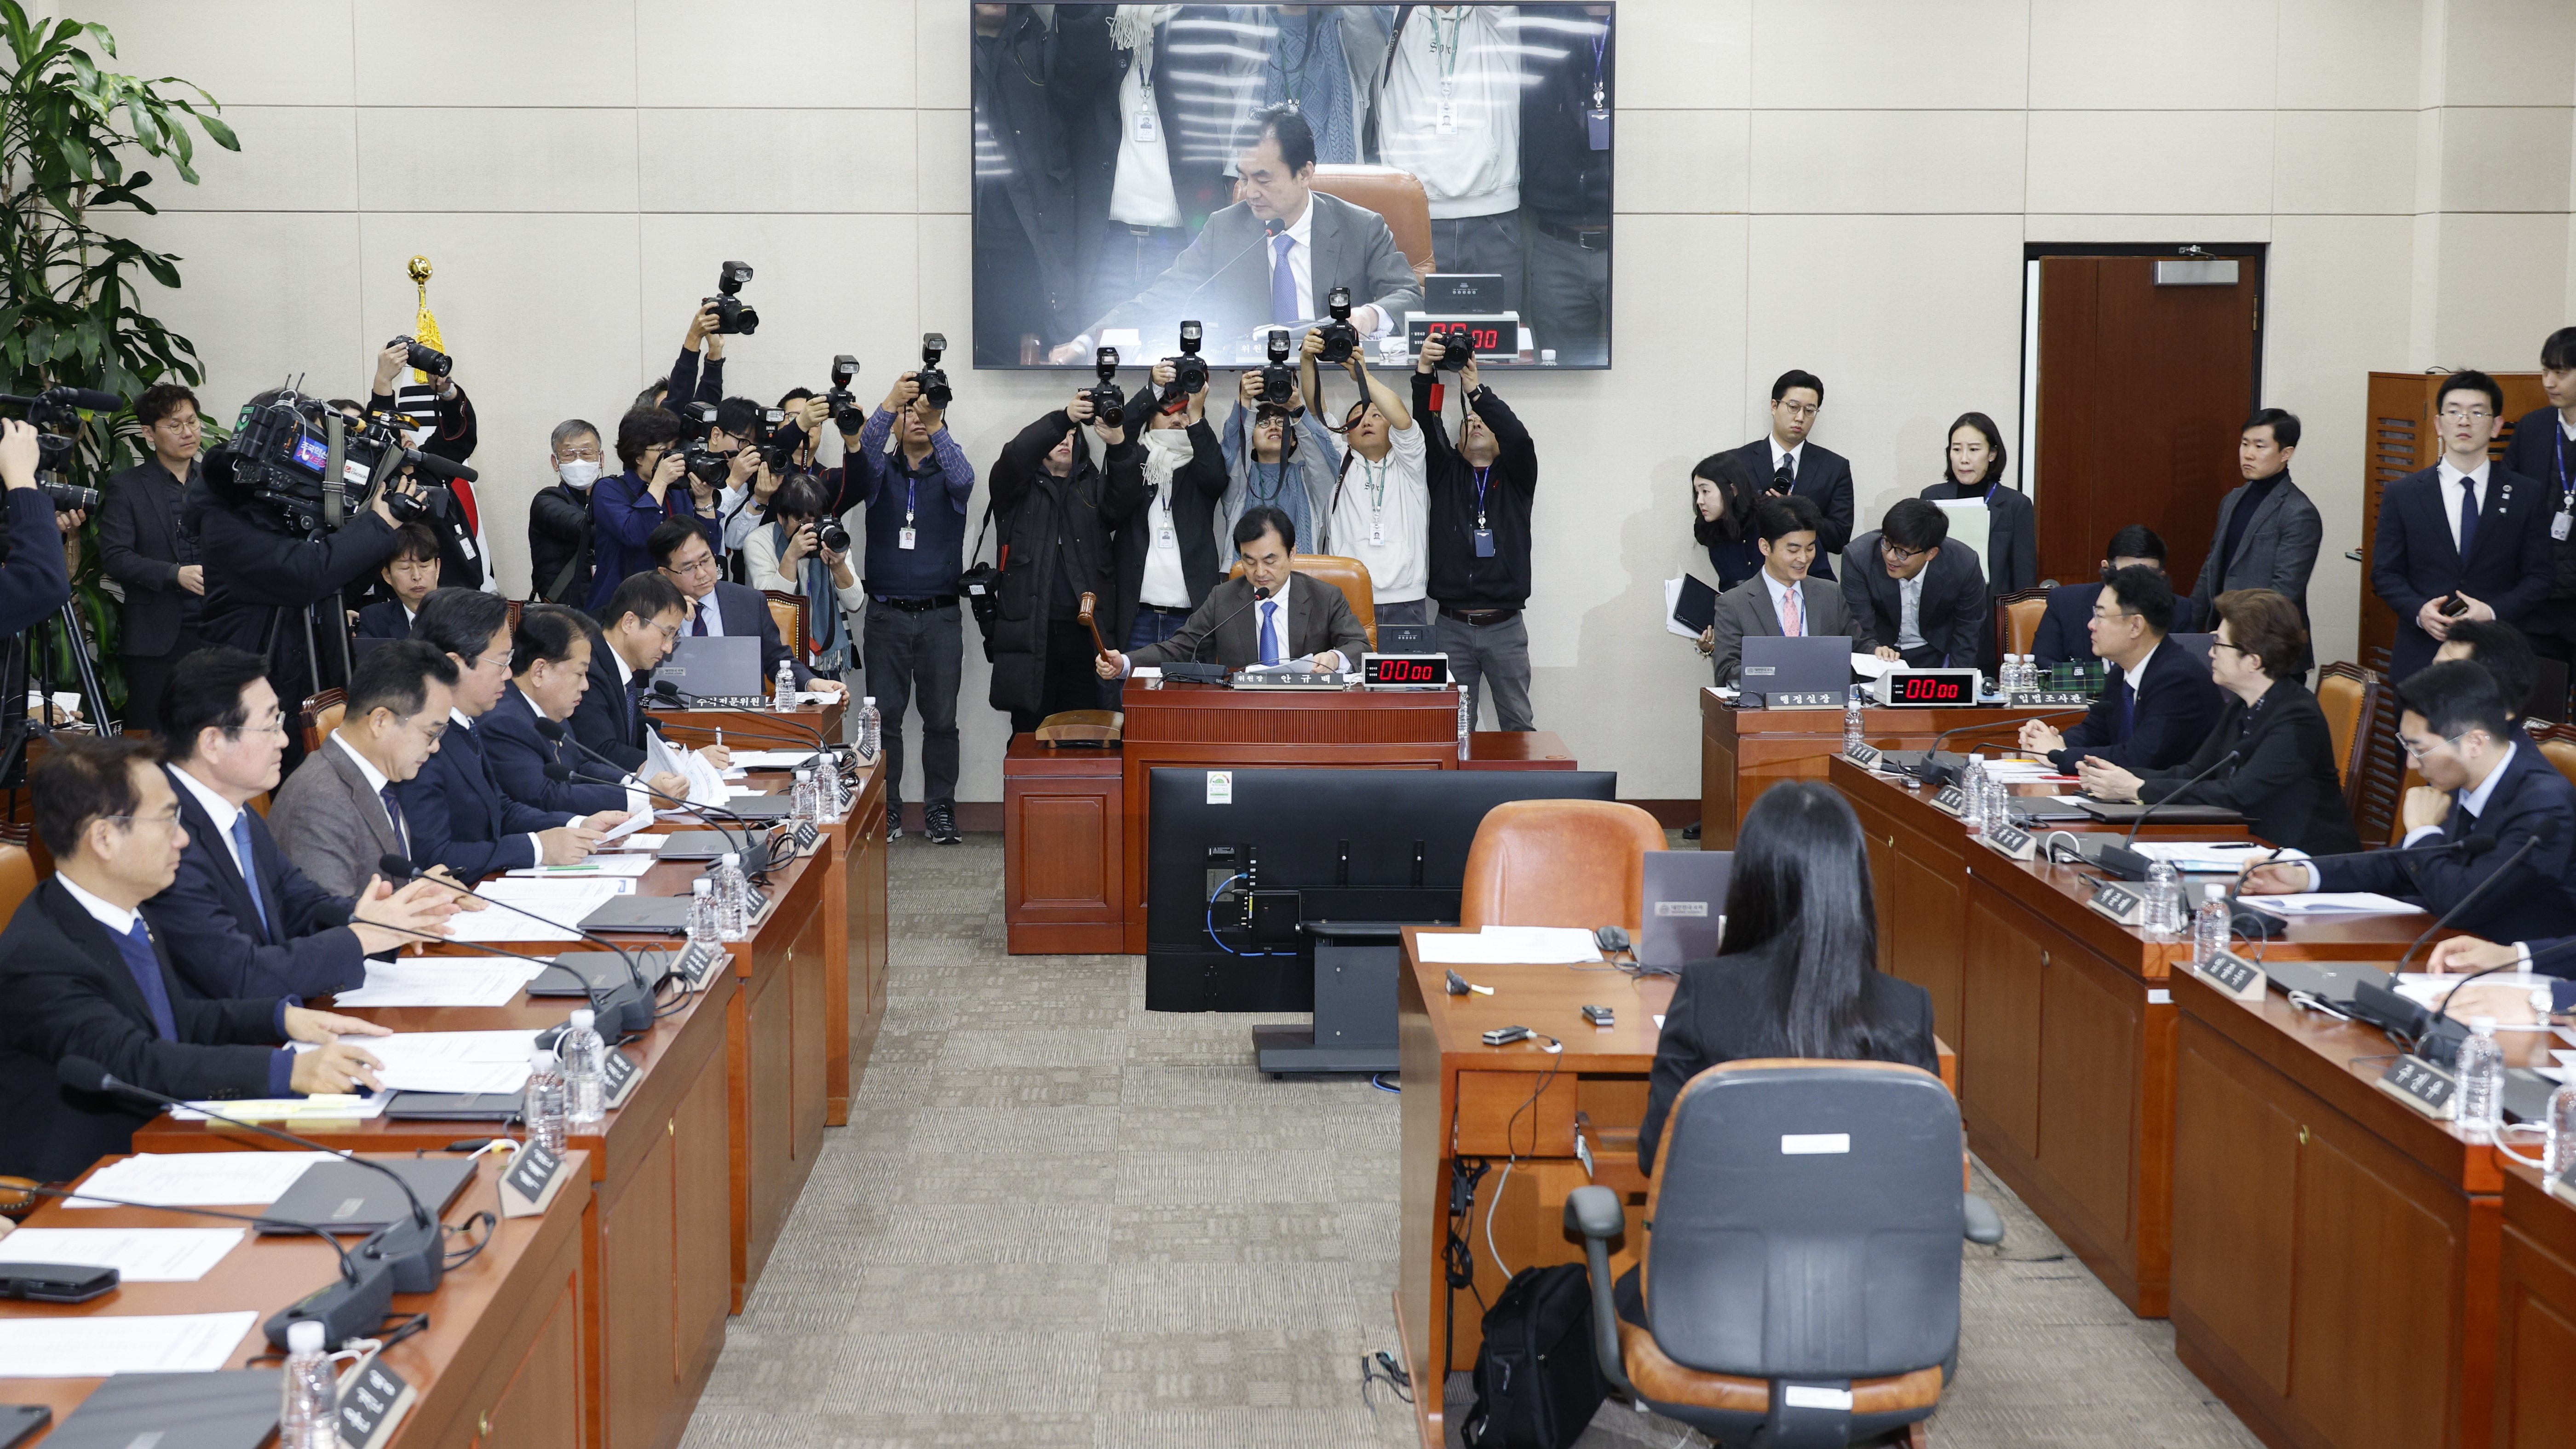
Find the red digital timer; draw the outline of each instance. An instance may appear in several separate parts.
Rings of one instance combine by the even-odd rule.
[[[1445,654],[1417,655],[1389,655],[1365,653],[1361,661],[1361,684],[1368,688],[1408,690],[1436,690],[1448,687],[1450,680],[1449,662]]]
[[[1901,707],[1972,706],[1976,703],[1976,671],[1940,669],[1895,673],[1882,682],[1883,698],[1888,705]]]
[[[1503,351],[1501,330],[1497,327],[1482,327],[1463,324],[1432,324],[1429,330],[1429,337],[1443,341],[1444,345],[1455,346],[1457,339],[1463,336],[1467,341],[1468,350],[1481,354],[1489,354]]]

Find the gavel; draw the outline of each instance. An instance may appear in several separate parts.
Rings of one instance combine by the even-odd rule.
[[[1105,658],[1110,657],[1112,652],[1107,647],[1099,634],[1095,617],[1096,595],[1090,592],[1085,592],[1079,595],[1077,620],[1089,631],[1099,656]]]

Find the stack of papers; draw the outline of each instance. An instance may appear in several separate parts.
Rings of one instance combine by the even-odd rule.
[[[1419,933],[1415,939],[1423,961],[1436,964],[1568,964],[1597,963],[1603,960],[1589,930],[1578,928],[1510,927],[1487,926],[1476,932]]]
[[[366,982],[361,988],[336,994],[334,1008],[493,1007],[509,1005],[530,980],[545,968],[539,964],[499,959],[477,960],[442,956],[407,958],[396,962],[369,961]]]
[[[115,1268],[126,1282],[197,1282],[245,1237],[245,1230],[236,1228],[104,1229],[22,1228],[0,1240],[0,1263],[54,1263]]]
[[[83,1378],[142,1372],[211,1372],[225,1368],[242,1339],[253,1330],[260,1316],[254,1310],[190,1315],[66,1317],[50,1316],[0,1320],[0,1377]]]
[[[562,879],[502,879],[486,882],[480,890],[493,901],[505,903],[477,912],[460,912],[448,920],[453,940],[474,942],[579,941],[578,923],[608,900],[634,888],[632,877],[593,874]]]
[[[735,765],[746,769],[787,770],[805,767],[815,762],[820,753],[812,749],[737,749],[730,752]]]
[[[314,1163],[340,1160],[331,1153],[254,1151],[163,1154],[139,1154],[101,1169],[82,1185],[104,1196],[151,1206],[185,1207],[272,1204]],[[114,1205],[82,1198],[66,1199],[69,1208],[94,1208]]]
[[[505,878],[547,880],[569,879],[577,881],[586,876],[638,877],[648,872],[658,861],[650,851],[598,851],[579,864],[538,866],[507,871]]]
[[[380,1117],[391,1096],[390,1092],[373,1095],[327,1094],[277,1099],[231,1099],[194,1101],[168,1110],[173,1121],[206,1121],[220,1117],[238,1121],[282,1124],[289,1131],[314,1129],[300,1125],[313,1122],[339,1123]]]
[[[2134,841],[2127,847],[2140,856],[2173,864],[2178,872],[2208,874],[2234,874],[2244,867],[2275,858],[2302,859],[2305,853],[2295,850],[2276,851],[2274,847],[2249,841],[2209,842]]]
[[[377,1076],[386,1089],[449,1093],[515,1093],[523,1088],[538,1031],[532,1029],[465,1032],[421,1032],[349,1039],[384,1063]],[[311,1050],[308,1044],[299,1044],[297,1050]]]
[[[2240,903],[2284,915],[2321,915],[2387,913],[2398,914],[2419,912],[2422,908],[2387,896],[2368,892],[2302,893],[2239,897]]]

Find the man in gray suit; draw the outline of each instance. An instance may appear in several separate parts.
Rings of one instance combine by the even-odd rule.
[[[1299,111],[1281,106],[1254,115],[1254,143],[1237,158],[1243,200],[1212,213],[1196,239],[1144,293],[1114,308],[1082,334],[1050,351],[1051,363],[1086,362],[1104,328],[1137,328],[1150,339],[1174,337],[1182,319],[1203,319],[1212,360],[1251,355],[1250,335],[1268,325],[1294,325],[1326,316],[1331,291],[1346,287],[1354,304],[1350,320],[1363,338],[1385,334],[1422,303],[1420,285],[1383,216],[1311,189],[1316,151],[1310,124]]]
[[[1310,661],[1318,671],[1353,670],[1367,644],[1367,633],[1339,588],[1317,579],[1299,579],[1289,565],[1295,542],[1295,525],[1277,508],[1265,505],[1248,509],[1235,526],[1234,537],[1243,573],[1213,587],[1206,600],[1169,640],[1124,654],[1112,650],[1096,660],[1098,675],[1107,681],[1123,678],[1137,665],[1158,666],[1168,661],[1216,662],[1229,668]]]
[[[266,822],[289,860],[326,891],[351,896],[379,871],[378,860],[387,853],[412,858],[412,846],[394,786],[416,776],[449,726],[459,671],[446,654],[426,640],[410,639],[384,642],[359,658],[347,690],[347,707],[341,724],[324,745],[305,759],[276,794]]]
[[[1715,681],[1720,686],[1737,683],[1745,637],[1825,637],[1854,634],[1842,589],[1833,581],[1808,577],[1817,555],[1825,518],[1814,499],[1791,495],[1762,499],[1755,512],[1759,546],[1764,560],[1763,569],[1717,598],[1711,631]]]
[[[2290,477],[2289,466],[2302,432],[2299,417],[2285,410],[2270,407],[2256,412],[2240,435],[2239,464],[2244,483],[2221,500],[2212,544],[2190,594],[2195,619],[2212,620],[2216,596],[2237,589],[2262,588],[2282,593],[2298,606],[2303,624],[2308,620],[2306,589],[2321,546],[2322,526],[2319,510]]]

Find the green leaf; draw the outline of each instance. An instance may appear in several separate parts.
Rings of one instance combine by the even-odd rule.
[[[237,137],[229,125],[213,116],[200,114],[196,119],[209,137],[227,150],[240,151],[240,146]]]

